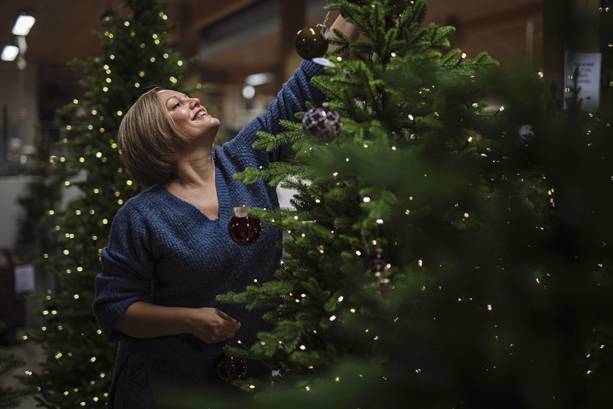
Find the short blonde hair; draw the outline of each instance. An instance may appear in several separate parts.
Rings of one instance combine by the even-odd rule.
[[[178,152],[186,146],[187,138],[179,131],[169,113],[158,98],[156,93],[162,88],[155,87],[140,96],[127,112],[121,121],[118,132],[118,142],[120,150],[120,158],[129,176],[139,184],[145,186],[150,186],[167,181],[175,174]]]

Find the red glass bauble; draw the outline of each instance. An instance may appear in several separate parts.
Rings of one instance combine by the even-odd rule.
[[[243,206],[234,208],[235,215],[231,218],[228,227],[229,233],[232,239],[239,245],[248,245],[256,241],[259,237],[262,230],[262,226],[261,221],[257,218],[249,216],[249,207]]]

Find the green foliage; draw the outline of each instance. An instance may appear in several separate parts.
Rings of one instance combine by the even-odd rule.
[[[542,79],[533,70],[502,71],[486,53],[471,58],[449,46],[450,27],[422,24],[426,1],[333,1],[326,7],[340,10],[366,35],[368,43],[355,44],[341,37],[340,43],[357,57],[341,61],[311,82],[329,96],[329,107],[340,112],[344,129],[335,141],[322,145],[307,135],[293,143],[292,166],[300,167],[303,180],[288,182],[299,191],[294,199],[295,211],[277,210],[261,217],[286,231],[284,263],[276,274],[276,285],[262,284],[223,300],[248,303],[252,307],[267,307],[274,330],[258,335],[265,345],[254,344],[246,355],[268,361],[282,376],[258,381],[252,407],[401,407],[438,408],[442,407],[597,408],[610,406],[612,316],[610,250],[613,223],[608,215],[613,206],[611,144],[612,107],[606,102],[597,113],[582,113],[580,101],[571,101],[568,112],[552,111]],[[385,265],[375,274],[372,262],[379,252]],[[269,134],[259,147],[273,146],[274,136]],[[267,288],[285,289],[287,293],[272,294]],[[278,141],[294,141],[280,133]]]
[[[102,55],[72,62],[73,66],[81,76],[82,95],[59,111],[58,115],[64,122],[62,138],[55,148],[58,154],[52,158],[51,179],[61,187],[77,187],[78,197],[66,204],[66,209],[46,209],[45,224],[51,226],[52,239],[35,265],[55,275],[56,290],[40,295],[44,303],[44,324],[40,331],[30,334],[30,339],[43,347],[46,357],[41,370],[26,378],[29,385],[38,389],[36,399],[41,407],[54,408],[106,407],[110,388],[111,372],[116,352],[104,339],[91,310],[94,288],[94,278],[100,269],[99,254],[107,239],[110,223],[117,209],[130,197],[138,193],[142,188],[129,179],[120,162],[116,134],[122,115],[145,89],[153,85],[181,90],[180,79],[187,64],[168,48],[170,24],[165,13],[165,2],[158,0],[126,0],[127,16],[111,15],[103,18],[103,32],[99,34],[103,50]]]

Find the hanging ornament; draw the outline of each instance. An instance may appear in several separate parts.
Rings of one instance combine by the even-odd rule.
[[[249,215],[250,207],[244,206],[234,208],[234,215],[229,222],[228,227],[231,238],[239,245],[248,245],[256,241],[260,235],[262,228],[260,220]]]
[[[368,264],[369,271],[378,285],[379,290],[381,294],[384,298],[388,298],[391,294],[391,288],[389,284],[390,265],[383,258],[382,253],[382,249],[377,248],[374,255],[370,257]]]
[[[370,257],[368,264],[369,271],[373,276],[379,282],[387,277],[387,267],[386,267],[388,263],[383,259],[382,254],[382,249],[377,249],[374,255]]]
[[[307,133],[313,136],[321,142],[329,142],[335,139],[339,135],[341,128],[340,115],[335,111],[322,107],[314,108],[305,113],[302,122],[303,130]]]
[[[295,46],[298,53],[303,59],[310,60],[319,57],[323,57],[328,50],[329,42],[325,34],[325,25],[319,25],[312,27],[307,26],[297,32],[295,43]]]
[[[224,354],[217,364],[216,368],[219,378],[228,383],[230,383],[236,380],[241,379],[245,377],[247,373],[247,363],[244,359],[230,355],[230,356]]]

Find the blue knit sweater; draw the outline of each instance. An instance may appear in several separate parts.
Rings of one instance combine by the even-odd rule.
[[[219,219],[211,220],[194,206],[172,194],[160,184],[152,187],[129,199],[116,213],[111,226],[108,244],[101,252],[102,272],[96,276],[93,310],[106,340],[119,343],[109,403],[111,408],[156,408],[152,392],[160,385],[171,382],[180,386],[203,386],[218,382],[215,365],[225,343],[206,344],[190,334],[143,339],[128,337],[113,329],[117,321],[132,303],[142,301],[158,305],[180,307],[217,307],[241,321],[241,328],[232,342],[239,340],[246,344],[254,342],[256,332],[267,327],[260,318],[261,311],[247,311],[243,306],[223,305],[215,300],[216,295],[232,291],[240,291],[250,284],[270,280],[281,259],[280,231],[265,225],[259,239],[249,246],[238,246],[228,235],[228,223],[233,214],[233,207],[242,205],[271,209],[279,206],[275,190],[262,181],[249,185],[233,180],[233,175],[249,167],[269,166],[270,162],[279,159],[279,153],[252,149],[258,131],[280,132],[279,119],[293,119],[294,113],[305,110],[305,100],[319,106],[324,96],[310,85],[310,78],[322,72],[323,67],[309,61],[304,61],[263,114],[248,123],[234,139],[213,149],[215,176],[219,205]]]

